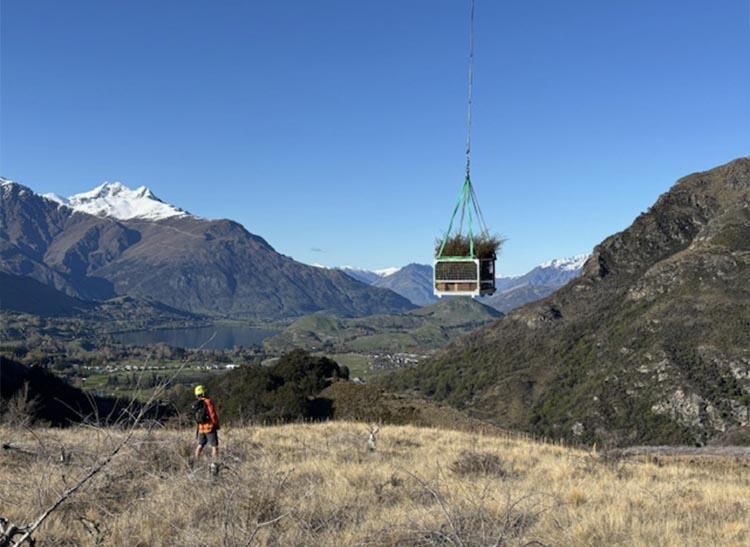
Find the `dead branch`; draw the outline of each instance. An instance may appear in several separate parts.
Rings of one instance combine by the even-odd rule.
[[[292,511],[289,511],[270,520],[257,524],[245,544],[245,547],[250,547],[255,537],[261,529],[274,524],[289,515]]]
[[[405,472],[421,485],[438,503],[449,525],[453,532],[456,542],[463,547],[464,544],[450,514],[443,498],[437,491],[432,488],[422,479],[415,474],[409,471]]]

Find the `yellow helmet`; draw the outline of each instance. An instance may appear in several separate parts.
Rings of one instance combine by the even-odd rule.
[[[205,395],[206,391],[205,387],[202,385],[198,385],[194,388],[194,392],[195,396],[200,396]]]

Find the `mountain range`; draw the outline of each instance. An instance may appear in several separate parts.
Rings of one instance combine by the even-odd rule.
[[[433,360],[387,378],[387,384],[450,403],[506,427],[524,429],[543,436],[609,444],[652,444],[705,443],[750,427],[750,160],[747,156],[711,170],[683,177],[627,229],[600,242],[584,265],[582,274],[548,297],[512,311],[498,321],[448,345]]]
[[[547,296],[581,274],[583,265],[589,254],[582,254],[566,258],[560,258],[544,262],[522,276],[510,277],[500,277],[496,279],[496,286],[497,292],[484,300],[486,304],[502,312],[506,313],[527,303],[533,302]]]
[[[545,297],[579,275],[586,259],[589,255],[582,254],[576,256],[551,260],[541,264],[522,276],[508,277],[497,277],[496,282],[497,291],[494,296],[482,298],[481,302],[504,313],[529,302]],[[402,268],[388,268],[383,270],[371,271],[347,267],[339,268],[356,279],[375,286],[389,289],[406,298],[415,305],[422,306],[436,302],[438,298],[433,293],[433,273],[432,266],[412,263]]]
[[[391,291],[362,283],[340,271],[322,269],[300,263],[277,252],[263,239],[232,220],[208,220],[199,218],[160,200],[147,188],[130,189],[119,183],[106,183],[89,192],[66,198],[40,196],[25,186],[0,178],[0,271],[12,277],[17,286],[22,287],[20,278],[31,279],[69,297],[84,301],[103,300],[122,295],[147,298],[177,309],[210,316],[269,320],[294,317],[321,311],[348,316],[401,312],[416,307],[406,299]],[[30,299],[37,286],[27,285]]]

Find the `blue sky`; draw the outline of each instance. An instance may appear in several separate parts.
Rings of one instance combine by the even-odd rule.
[[[434,238],[445,228],[462,180],[464,166],[467,6],[465,0],[303,0],[271,2],[229,1],[0,0],[0,173],[40,191],[68,195],[89,189],[104,180],[119,180],[131,186],[148,185],[160,197],[202,216],[235,218],[284,253],[302,261],[372,268],[430,261]],[[545,259],[588,251],[606,236],[626,227],[680,176],[750,154],[750,7],[748,0],[706,1],[587,0],[566,2],[531,0],[477,0],[473,178],[489,226],[509,238],[497,269],[504,274],[521,274]]]

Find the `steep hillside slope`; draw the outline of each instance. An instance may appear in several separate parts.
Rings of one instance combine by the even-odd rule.
[[[93,420],[99,417],[104,420],[117,418],[116,414],[127,406],[127,402],[109,398],[98,397],[71,386],[47,370],[40,367],[28,367],[0,356],[0,414],[4,413],[14,414],[5,416],[5,420],[41,420],[55,426],[64,426],[88,420]]]
[[[277,252],[262,238],[250,233],[237,223],[227,220],[208,221],[182,212],[167,216],[160,208],[158,220],[129,216],[127,220],[78,212],[55,201],[37,195],[22,185],[0,179],[0,270],[13,275],[29,277],[74,297],[85,299],[105,299],[124,294],[157,300],[172,307],[202,314],[246,318],[275,319],[323,311],[350,316],[404,311],[414,307],[409,301],[390,291],[368,286],[339,271],[321,269],[301,264]],[[140,199],[148,199],[148,192],[138,192]],[[122,203],[117,203],[119,213],[124,209]]]
[[[391,385],[417,389],[427,395],[450,402],[506,426],[526,429],[545,435],[618,443],[691,441],[703,442],[729,428],[748,426],[750,414],[750,158],[742,158],[710,171],[684,177],[628,228],[597,245],[581,276],[548,298],[516,310],[498,322],[449,345],[436,359],[388,379]]]
[[[12,275],[0,271],[0,312],[8,310],[42,316],[56,316],[76,314],[90,309],[94,306],[89,302],[71,297],[62,292],[28,277]]]
[[[537,285],[531,285],[525,284],[505,289],[499,290],[493,295],[482,299],[486,304],[503,313],[507,313],[528,303],[537,301],[555,292],[561,286]]]

